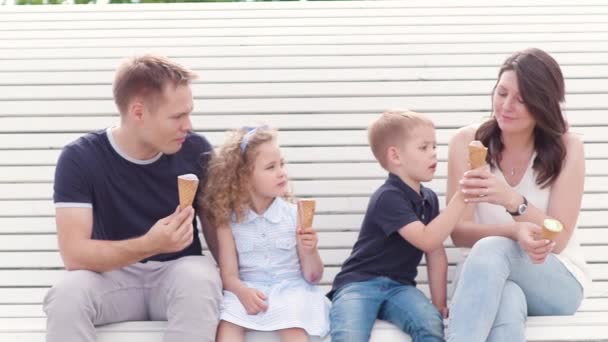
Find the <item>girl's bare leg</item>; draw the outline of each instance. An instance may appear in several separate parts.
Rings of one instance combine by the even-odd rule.
[[[216,342],[245,342],[245,328],[229,322],[221,320],[218,326],[217,334],[216,338]]]
[[[304,329],[298,328],[290,328],[288,329],[278,330],[282,342],[308,342],[309,340],[308,335]]]

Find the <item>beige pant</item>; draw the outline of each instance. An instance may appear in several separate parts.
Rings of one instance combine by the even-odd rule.
[[[219,315],[222,285],[216,266],[209,256],[187,256],[173,261],[161,262],[152,261],[134,264],[118,270],[102,273],[81,270],[68,272],[62,280],[48,291],[44,301],[44,309],[47,315],[47,342],[96,342],[95,326],[123,321],[168,320],[168,325],[163,341],[198,342],[214,341]]]

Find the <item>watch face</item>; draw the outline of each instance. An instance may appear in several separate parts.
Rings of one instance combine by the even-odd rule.
[[[519,205],[518,209],[518,213],[521,215],[525,213],[527,211],[527,207],[529,207],[525,204],[520,204],[522,205]]]

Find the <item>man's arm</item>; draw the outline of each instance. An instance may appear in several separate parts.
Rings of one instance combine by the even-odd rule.
[[[156,254],[173,252],[185,249],[192,241],[192,229],[193,209],[182,210],[160,220],[143,236],[127,240],[115,241],[93,240],[91,236],[93,223],[93,213],[91,208],[56,208],[56,214],[57,236],[61,255],[66,269],[71,270],[83,269],[98,272],[104,272],[123,267],[129,265]]]

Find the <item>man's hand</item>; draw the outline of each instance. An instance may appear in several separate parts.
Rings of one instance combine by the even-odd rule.
[[[194,216],[194,209],[190,207],[183,209],[177,207],[176,211],[170,215],[157,221],[152,227],[144,236],[146,245],[157,254],[178,252],[189,246],[193,240],[193,227],[192,223]]]

